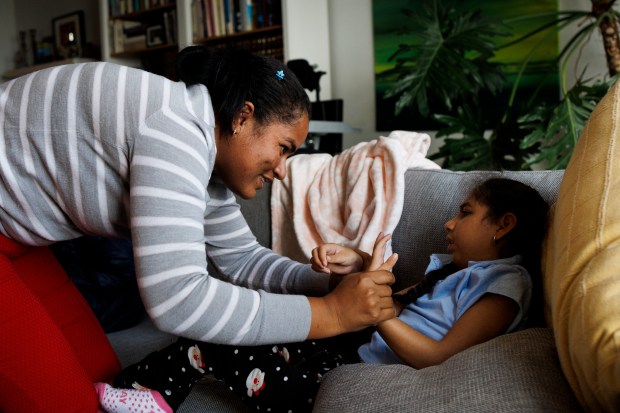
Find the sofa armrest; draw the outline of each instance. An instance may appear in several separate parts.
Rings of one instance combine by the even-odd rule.
[[[351,413],[385,411],[415,411],[451,412],[460,411],[491,412],[540,411],[582,412],[580,407],[561,371],[551,329],[534,328],[501,336],[457,354],[440,365],[418,370],[402,365],[383,365],[357,364],[342,366],[328,373],[323,379],[315,405],[314,412],[327,412]]]

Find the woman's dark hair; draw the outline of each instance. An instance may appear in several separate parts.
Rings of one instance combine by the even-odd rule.
[[[493,221],[499,220],[505,213],[511,213],[516,216],[517,222],[514,228],[500,240],[500,258],[506,258],[514,255],[521,254],[523,267],[527,269],[532,279],[533,291],[529,325],[542,325],[542,290],[541,257],[542,245],[547,229],[547,216],[549,208],[548,204],[536,190],[525,184],[515,180],[504,178],[491,178],[476,186],[470,193],[474,199],[488,208],[487,218]],[[406,304],[413,302],[419,297],[429,292],[438,281],[455,272],[455,267],[447,266],[436,271],[431,272],[417,285],[405,294],[395,294],[394,297],[399,303]]]
[[[304,89],[294,74],[281,62],[272,58],[253,54],[245,50],[232,48],[219,48],[211,49],[201,46],[190,46],[180,51],[176,61],[176,68],[179,79],[188,85],[201,84],[206,86],[211,97],[217,122],[224,136],[232,136],[232,122],[246,101],[253,102],[255,109],[254,116],[259,126],[264,126],[272,122],[291,124],[305,114],[310,115],[310,101]]]

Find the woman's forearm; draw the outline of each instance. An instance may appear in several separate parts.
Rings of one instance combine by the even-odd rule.
[[[347,332],[345,330],[339,321],[335,310],[330,305],[329,301],[327,301],[322,297],[308,297],[312,314],[310,330],[307,339],[317,339],[331,337]]]

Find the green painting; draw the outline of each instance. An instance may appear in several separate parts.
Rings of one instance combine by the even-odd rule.
[[[427,118],[423,118],[412,108],[401,112],[397,117],[394,113],[395,98],[385,99],[384,94],[392,86],[391,79],[380,74],[396,66],[394,62],[389,60],[400,44],[411,43],[411,34],[406,34],[409,18],[401,10],[406,9],[415,11],[422,1],[432,0],[373,0],[374,47],[376,91],[376,108],[377,130],[386,131],[398,129],[411,130],[421,130],[436,129],[437,124]],[[496,99],[507,99],[522,62],[526,57],[531,59],[519,83],[519,91],[522,95],[515,98],[527,99],[533,89],[542,87],[542,92],[538,93],[541,99],[555,103],[559,100],[559,78],[557,66],[551,63],[557,58],[559,49],[557,36],[548,36],[543,31],[539,34],[516,43],[512,46],[499,49],[493,61],[502,64],[506,82],[503,93],[483,103],[488,111],[488,116],[500,116]],[[504,22],[506,31],[510,33],[509,37],[499,37],[495,40],[497,45],[506,44],[525,35],[541,25],[548,16],[537,18],[531,17],[558,11],[557,0],[462,0],[454,2],[454,7],[460,11],[481,10],[485,15]]]

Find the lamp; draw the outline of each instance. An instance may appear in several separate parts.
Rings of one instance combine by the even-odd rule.
[[[327,73],[323,71],[315,71],[313,67],[304,59],[295,59],[287,61],[287,66],[297,77],[304,88],[312,91],[316,90],[316,101],[320,101],[320,77]]]
[[[361,129],[352,127],[352,126],[342,121],[342,99],[334,99],[326,101],[320,101],[320,79],[327,72],[315,70],[305,59],[296,59],[287,61],[287,66],[295,75],[299,80],[304,89],[311,91],[316,91],[316,101],[312,103],[312,118],[309,123],[308,138],[297,153],[310,153],[319,151],[334,154],[340,152],[342,147],[342,133],[361,133]],[[326,138],[321,143],[321,137]]]

